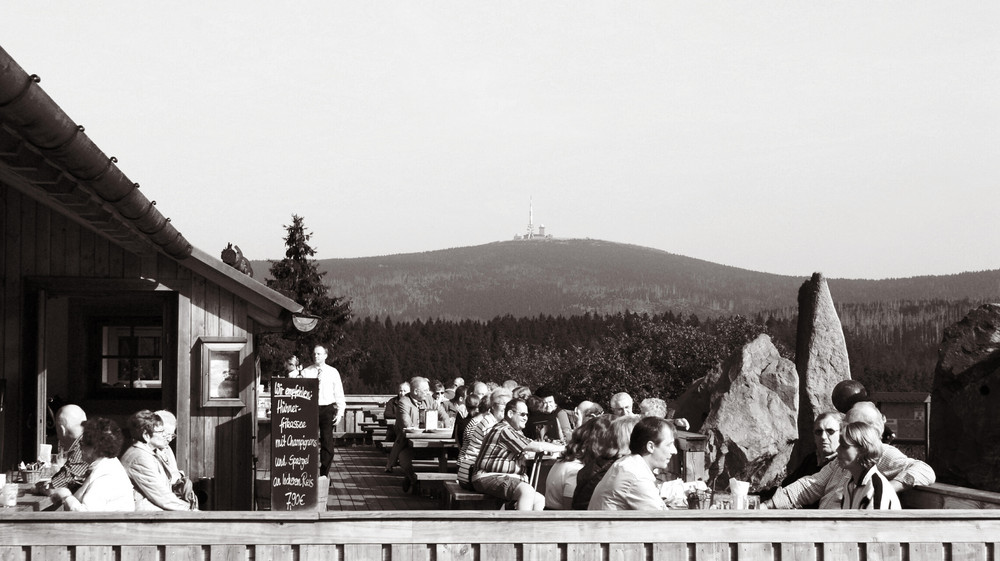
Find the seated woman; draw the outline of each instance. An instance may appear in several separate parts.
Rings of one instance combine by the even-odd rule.
[[[583,466],[581,459],[593,440],[597,424],[594,419],[590,419],[573,432],[560,460],[551,469],[546,477],[545,500],[545,509],[550,510],[568,510],[572,509],[573,496],[577,486],[577,474]]]
[[[128,422],[129,431],[134,443],[122,454],[122,463],[137,492],[135,500],[137,510],[191,510],[191,504],[179,498],[173,491],[170,476],[170,469],[162,457],[155,452],[168,446],[162,420],[150,410],[142,410],[132,415]]]
[[[66,487],[54,489],[52,496],[61,499],[66,509],[73,511],[135,511],[134,489],[128,475],[117,457],[123,442],[123,438],[120,428],[111,420],[98,417],[84,422],[80,443],[80,448],[84,460],[90,464],[88,475],[78,490],[72,494]]]
[[[843,427],[840,434],[840,444],[837,450],[837,458],[839,465],[850,473],[850,479],[846,482],[843,490],[842,509],[854,509],[875,510],[900,509],[901,505],[894,489],[885,476],[878,471],[876,464],[882,453],[881,433],[877,428],[867,423],[855,422]]]
[[[606,473],[617,460],[629,454],[629,447],[632,430],[641,418],[636,415],[625,415],[612,421],[606,416],[599,417],[595,422],[599,424],[595,429],[594,444],[586,451],[584,465],[577,474],[577,484],[572,501],[573,510],[587,510],[594,491]]]

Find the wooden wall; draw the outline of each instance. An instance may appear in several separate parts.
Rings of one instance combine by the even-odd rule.
[[[162,407],[178,412],[178,463],[194,478],[215,478],[215,508],[250,508],[252,500],[252,478],[254,387],[252,325],[245,300],[154,250],[137,256],[87,227],[0,182],[0,247],[4,248],[0,260],[0,305],[0,377],[6,384],[6,397],[0,423],[3,450],[0,454],[0,469],[5,469],[32,455],[35,400],[35,388],[29,383],[36,345],[31,318],[34,305],[26,302],[26,277],[106,279],[110,282],[144,278],[159,281],[160,288],[177,292],[177,328],[176,387],[164,387]],[[241,398],[246,406],[241,408],[201,408],[201,379],[196,373],[200,362],[199,336],[223,336],[246,337],[247,343],[241,354]]]
[[[0,560],[21,561],[32,559],[173,559],[196,560],[238,559],[436,561],[464,560],[517,561],[542,560],[633,561],[862,561],[866,560],[929,561],[991,561],[1000,558],[1000,514],[995,511],[672,511],[664,513],[617,512],[521,513],[496,511],[432,512],[305,513],[138,513],[130,515],[71,513],[0,514],[0,531],[6,538],[0,546]]]
[[[24,447],[33,440],[30,431],[25,432],[22,417],[34,411],[35,388],[23,387],[25,367],[33,362],[33,333],[26,333],[25,278],[35,276],[104,278],[109,279],[138,278],[144,267],[143,259],[125,250],[101,236],[0,182],[0,247],[3,251],[0,255],[0,343],[0,378],[6,381],[6,396],[3,413],[0,417],[0,432],[3,436],[0,468],[5,468],[23,459]],[[152,260],[146,258],[147,267]]]

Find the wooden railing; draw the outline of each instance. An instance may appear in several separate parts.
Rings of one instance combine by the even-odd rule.
[[[622,512],[432,512],[278,513],[266,512],[138,513],[125,516],[118,514],[51,513],[0,514],[0,560],[75,559],[263,560],[267,559],[369,561],[526,560],[653,561],[667,560],[782,561],[822,561],[892,559],[903,561],[999,560],[1000,512],[989,510],[934,510],[871,512],[849,511],[710,511]]]

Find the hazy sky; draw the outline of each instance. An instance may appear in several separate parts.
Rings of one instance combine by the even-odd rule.
[[[252,258],[283,257],[283,227],[295,213],[304,217],[320,259],[406,253],[508,240],[527,226],[529,198],[533,200],[535,221],[557,237],[586,237],[641,245],[729,265],[781,274],[881,278],[1000,268],[997,231],[1000,188],[1000,2],[468,2],[124,2],[20,2],[0,16],[0,43],[53,98],[126,173],[193,244],[215,255],[233,241]]]

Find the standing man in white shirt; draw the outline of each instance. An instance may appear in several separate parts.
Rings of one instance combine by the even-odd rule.
[[[337,369],[327,364],[328,351],[325,345],[319,344],[314,347],[313,356],[314,364],[302,370],[301,375],[307,378],[318,378],[319,382],[318,387],[319,425],[321,444],[320,467],[320,476],[327,476],[335,454],[333,433],[336,426],[342,418],[346,408],[346,400],[341,377]]]

